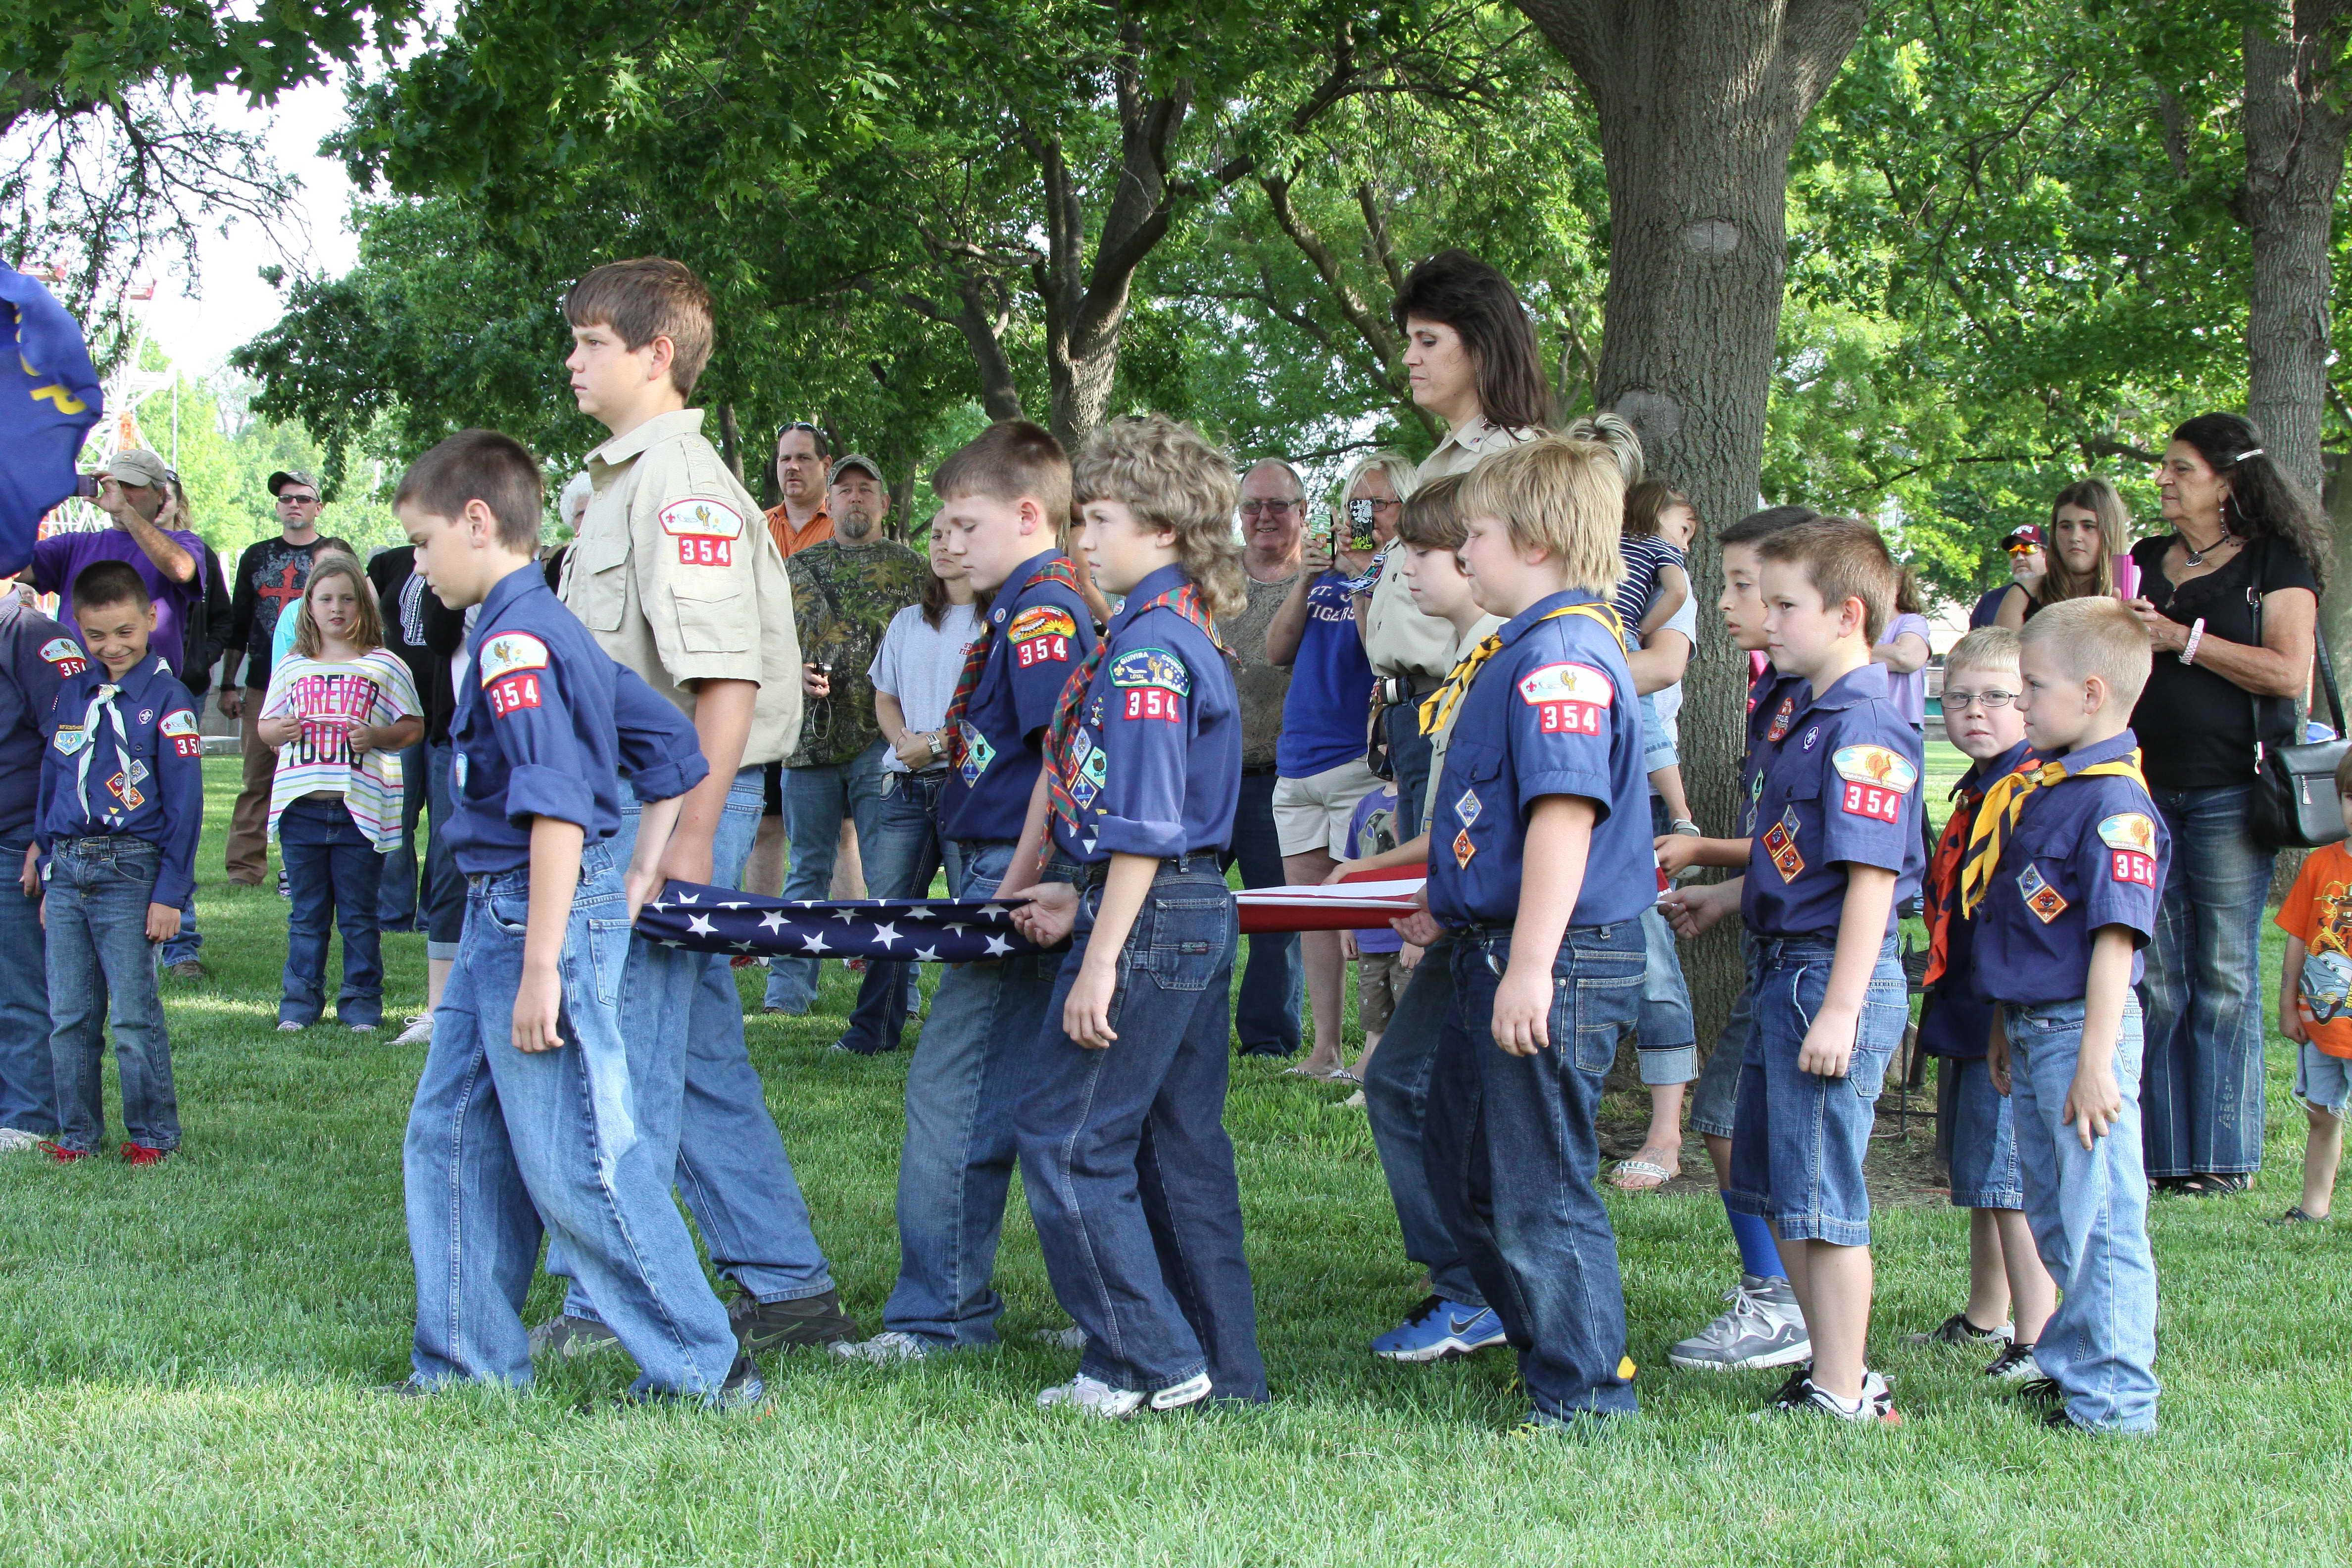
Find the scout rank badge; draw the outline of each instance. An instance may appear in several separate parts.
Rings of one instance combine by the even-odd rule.
[[[69,678],[78,675],[89,668],[87,659],[80,646],[72,639],[60,637],[48,641],[39,649],[39,657],[56,668],[62,677]]]
[[[480,656],[480,683],[496,715],[502,718],[524,709],[538,709],[541,704],[541,672],[549,668],[551,655],[543,641],[525,632],[503,632],[489,638]]]
[[[1833,769],[1844,783],[1841,798],[1841,808],[1849,814],[1867,816],[1890,825],[1897,823],[1903,800],[1918,780],[1917,769],[1906,759],[1885,746],[1859,744],[1841,747],[1831,755]]]
[[[1777,743],[1785,738],[1793,719],[1795,708],[1795,700],[1793,692],[1784,696],[1770,722],[1766,738],[1769,742]]]
[[[696,498],[671,502],[656,514],[664,532],[676,540],[678,563],[688,566],[730,567],[733,542],[742,535],[743,518],[724,502],[706,498]]]
[[[1166,648],[1146,647],[1131,649],[1120,655],[1111,667],[1111,684],[1118,700],[1120,716],[1127,720],[1156,719],[1181,722],[1183,699],[1190,691],[1190,672],[1180,657]]]
[[[2069,907],[2067,900],[2045,880],[2036,865],[2029,860],[2016,880],[2026,906],[2045,924],[2053,921]]]
[[[974,787],[992,763],[994,756],[994,749],[982,733],[967,720],[959,721],[963,755],[959,773],[966,787]]]
[[[159,727],[159,734],[170,740],[175,754],[183,758],[201,757],[202,742],[194,714],[184,709],[165,714]],[[143,771],[134,767],[143,777]]]
[[[123,773],[119,772],[108,779],[106,787],[126,811],[134,811],[144,804],[145,797]]]
[[[1540,732],[1597,736],[1603,733],[1606,711],[1614,700],[1614,685],[1605,672],[1581,663],[1561,662],[1539,667],[1520,679],[1517,688],[1523,702],[1538,710]]]
[[[1458,833],[1451,845],[1458,868],[1465,870],[1476,852],[1476,847],[1472,841],[1467,827]]]
[[[1764,834],[1762,842],[1774,866],[1785,883],[1792,882],[1805,869],[1805,863],[1798,848],[1797,837],[1799,824],[1794,806],[1784,810],[1784,816]]]
[[[1005,633],[1013,648],[1015,659],[1024,669],[1044,662],[1069,662],[1069,642],[1077,633],[1072,614],[1055,604],[1035,605],[1015,616]]]
[[[2145,889],[2156,887],[2156,825],[2139,811],[2118,812],[2099,824],[2099,842],[2107,847],[2107,874],[2119,882],[2136,882]]]
[[[1066,784],[1073,800],[1082,810],[1089,807],[1102,788],[1107,775],[1107,753],[1087,729],[1079,728],[1073,739],[1069,754],[1073,773]]]

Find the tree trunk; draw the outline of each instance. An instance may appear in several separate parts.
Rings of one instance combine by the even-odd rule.
[[[1869,10],[1868,0],[1514,0],[1579,76],[1596,110],[1610,195],[1610,256],[1597,397],[1640,430],[1649,469],[1689,494],[1703,521],[1688,563],[1696,592],[1712,593],[1719,560],[1712,531],[1755,510],[1786,262],[1785,192],[1788,157],[1802,124],[1857,39]],[[1717,637],[1702,639],[1687,677],[1681,737],[1684,778],[1699,821],[1715,835],[1737,832],[1747,656]],[[1704,1038],[1709,1039],[1740,985],[1736,943],[1727,930],[1685,956]]]
[[[739,483],[744,482],[744,475],[740,428],[735,405],[731,400],[722,403],[719,411],[720,447],[723,459]]]

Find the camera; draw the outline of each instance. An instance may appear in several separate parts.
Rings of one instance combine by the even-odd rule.
[[[1377,547],[1374,529],[1375,502],[1369,499],[1353,499],[1347,502],[1346,510],[1349,525],[1348,549],[1359,552],[1370,551]]]
[[[819,677],[829,679],[833,672],[833,664],[825,661],[813,661],[809,667]]]
[[[1402,677],[1377,678],[1374,684],[1374,703],[1385,707],[1398,705],[1412,700],[1413,695],[1410,680]]]
[[[95,500],[100,493],[101,477],[94,472],[78,474],[74,495],[78,498]]]

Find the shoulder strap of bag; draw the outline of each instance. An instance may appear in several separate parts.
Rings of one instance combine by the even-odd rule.
[[[2321,686],[2325,691],[2335,732],[2338,738],[2348,738],[2338,680],[2323,626],[2315,618],[2314,664]],[[2267,581],[2273,536],[2266,536],[2260,542],[2262,556],[2247,590],[2255,646],[2263,642],[2263,584]],[[2264,755],[2263,737],[2263,699],[2249,693],[2255,729],[2256,770],[2259,773]],[[2294,712],[2293,700],[2288,699],[2289,711]],[[2295,732],[2290,728],[2290,744]]]

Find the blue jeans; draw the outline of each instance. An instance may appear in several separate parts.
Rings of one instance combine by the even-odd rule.
[[[1662,912],[1654,907],[1644,911],[1640,919],[1644,941],[1644,975],[1636,1028],[1640,1079],[1645,1086],[1681,1085],[1698,1077],[1693,1010],[1686,979],[1680,964],[1676,941]]]
[[[948,773],[943,768],[928,774],[895,773],[887,774],[873,831],[860,827],[860,847],[869,896],[878,899],[919,899],[928,897],[933,876],[944,866],[950,889],[961,886],[962,847],[940,839],[937,817],[938,793]],[[908,1015],[918,1005],[915,964],[869,960],[848,1026],[838,1043],[864,1054],[898,1047]]]
[[[58,1144],[79,1152],[98,1149],[104,1133],[101,1063],[102,1030],[110,1012],[127,1140],[161,1151],[177,1149],[181,1140],[168,1039],[145,923],[162,855],[157,845],[124,836],[63,840],[51,846],[50,874],[46,895],[46,953],[52,1070],[59,1110]]]
[[[1465,1305],[1484,1306],[1485,1300],[1440,1213],[1432,1189],[1423,1147],[1431,1076],[1444,1020],[1454,999],[1451,939],[1428,948],[1411,977],[1365,1073],[1364,1092],[1370,1131],[1399,1221],[1406,1257],[1426,1268],[1435,1294]]]
[[[1528,1057],[1510,1056],[1494,1043],[1490,1022],[1512,935],[1507,927],[1456,934],[1452,959],[1455,1000],[1445,1019],[1431,1083],[1425,1151],[1439,1211],[1517,1354],[1520,1375],[1539,1416],[1630,1413],[1637,1406],[1630,1380],[1620,1374],[1626,1346],[1624,1303],[1614,1234],[1595,1184],[1600,1153],[1593,1119],[1619,1040],[1638,1015],[1644,960],[1638,921],[1609,926],[1569,929],[1555,957],[1548,1047]]]
[[[51,1023],[39,900],[25,898],[16,879],[30,840],[0,837],[0,867],[7,876],[0,889],[0,949],[9,959],[0,964],[0,1128],[45,1132],[57,1131],[59,1121],[51,1052]]]
[[[1892,935],[1882,945],[1866,991],[1846,1076],[1833,1079],[1802,1071],[1796,1063],[1805,1036],[1825,999],[1835,944],[1809,940],[1759,940],[1751,970],[1751,1026],[1743,1060],[1725,1202],[1729,1209],[1768,1219],[1782,1241],[1820,1240],[1841,1246],[1868,1246],[1870,1206],[1863,1167],[1885,1071],[1909,1021],[1906,984]]]
[[[2263,1072],[2264,1012],[2260,976],[2260,927],[2275,856],[2256,847],[2247,830],[2252,785],[2151,792],[2170,832],[2173,845],[2155,938],[2147,949],[2143,989],[2147,1010],[2144,1152],[2152,1177],[2255,1172],[2260,1168],[2264,1128]]]
[[[827,900],[838,853],[840,826],[845,818],[855,821],[863,861],[866,847],[881,832],[884,742],[877,741],[851,762],[836,765],[784,769],[782,784],[790,860],[782,895],[785,900]],[[797,1016],[812,1010],[816,999],[820,959],[814,956],[771,957],[764,1007]]]
[[[1013,1110],[1028,1081],[1061,957],[1043,954],[948,965],[940,980],[908,1074],[905,1091],[906,1127],[896,1195],[902,1265],[883,1316],[886,1329],[916,1336],[937,1348],[992,1345],[1003,1303],[992,1283],[1007,1193],[1018,1154]],[[961,844],[963,897],[992,894],[1009,868],[1013,845],[993,841]]]
[[[379,928],[385,931],[415,930],[419,916],[417,834],[420,815],[427,805],[429,792],[427,748],[422,740],[398,752],[403,775],[402,833],[398,845],[384,857],[377,912]],[[433,818],[436,829],[442,819]]]
[[[383,972],[377,915],[383,858],[352,818],[342,799],[301,799],[289,804],[279,818],[278,837],[289,894],[289,941],[278,1019],[307,1026],[318,1021],[323,1010],[323,981],[331,926],[341,933],[343,967],[336,1007],[338,1020],[348,1026],[373,1026],[381,1022]]]
[[[1252,935],[1234,1021],[1242,1054],[1290,1056],[1301,1047],[1304,974],[1297,933]],[[1238,862],[1244,888],[1276,887],[1286,883],[1272,807],[1276,774],[1270,773],[1244,773],[1231,844],[1223,862],[1229,868]]]
[[[192,883],[188,895],[180,907],[182,921],[179,931],[170,940],[158,945],[156,958],[159,966],[167,968],[177,963],[198,959],[204,940],[196,925],[194,889]]]
[[[1087,1337],[1079,1371],[1117,1387],[1156,1393],[1207,1372],[1214,1397],[1263,1402],[1268,1394],[1256,1333],[1233,1147],[1222,1122],[1227,1087],[1231,973],[1237,944],[1237,910],[1210,853],[1188,862],[1163,862],[1119,953],[1109,1019],[1118,1042],[1106,1050],[1082,1048],[1061,1029],[1061,1010],[1089,949],[1100,889],[1083,896],[1072,948],[1061,964],[1017,1121],[1021,1158],[1040,1247],[1057,1299]]]
[[[428,745],[425,766],[429,813],[432,829],[425,861],[421,920],[426,933],[428,959],[455,960],[461,933],[466,891],[465,878],[458,871],[443,826],[451,820],[454,746],[445,742]]]
[[[1958,1207],[2015,1210],[2024,1207],[2013,1127],[2012,1100],[1994,1089],[1985,1058],[1942,1058],[1937,1063],[1937,1142],[1948,1173],[1950,1202]]]
[[[417,1316],[412,1360],[416,1380],[430,1386],[462,1379],[520,1385],[531,1381],[531,1359],[521,1313],[543,1229],[604,1306],[604,1316],[640,1369],[636,1391],[704,1394],[719,1389],[738,1352],[726,1313],[713,1294],[669,1190],[674,1161],[646,1119],[648,1090],[620,1021],[632,944],[619,863],[604,846],[585,849],[561,960],[562,1047],[532,1054],[516,1049],[510,1034],[530,904],[528,870],[472,878],[459,958],[445,991],[404,1138],[405,1212],[417,1285]]]
[[[747,1056],[740,1000],[727,957],[632,940],[622,1000],[632,1072],[644,1096],[638,1118],[645,1135],[661,1145],[716,1268],[761,1302],[803,1299],[835,1289],[803,1195],[766,1101],[763,1083]],[[713,840],[713,884],[738,888],[762,808],[761,769],[752,765],[735,775]],[[633,850],[640,812],[633,792],[623,784],[623,828],[608,845],[616,864],[625,865]],[[575,1277],[563,1310],[568,1316],[600,1317],[586,1282]],[[550,1247],[548,1273],[572,1274],[560,1249]]]
[[[2041,1333],[2034,1354],[2042,1373],[2060,1384],[2072,1419],[2093,1429],[2139,1433],[2154,1429],[2158,1386],[2153,1371],[2158,1306],[2157,1275],[2146,1226],[2147,1189],[2138,1127],[2143,1037],[2137,1000],[2127,999],[2115,1051],[2114,1070],[2122,1102],[2122,1113],[2091,1151],[2083,1149],[2076,1128],[2060,1120],[2078,1065],[2084,1009],[2081,1001],[2003,1010],[2011,1053],[2014,1130],[2027,1216],[2040,1257],[2062,1292],[2060,1305]]]
[[[1695,1131],[1727,1140],[1734,1135],[1739,1080],[1751,1022],[1754,990],[1754,941],[1744,930],[1740,934],[1742,971],[1746,978],[1690,1094],[1687,1122]]]

